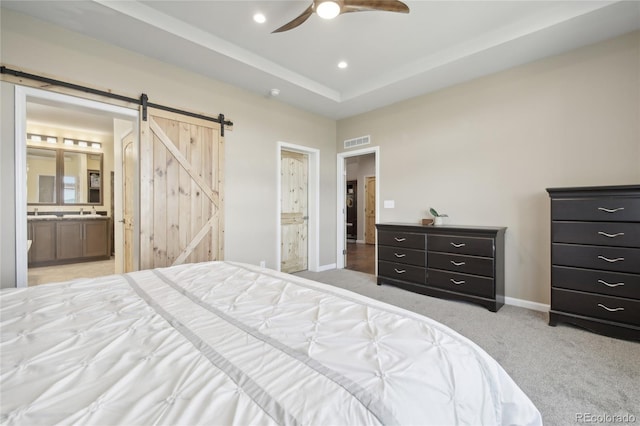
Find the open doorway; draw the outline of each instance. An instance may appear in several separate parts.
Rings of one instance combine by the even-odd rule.
[[[379,162],[378,147],[371,148],[338,154],[338,180],[339,184],[338,193],[338,209],[339,213],[338,222],[338,258],[337,267],[350,269],[371,274],[376,274],[376,234],[375,225],[378,214],[378,186]]]
[[[126,108],[38,89],[16,86],[16,124],[15,128],[16,158],[16,278],[18,287],[76,278],[82,276],[100,276],[122,271],[123,250],[120,219],[122,214],[122,156],[118,155],[124,135],[138,135],[138,111]]]

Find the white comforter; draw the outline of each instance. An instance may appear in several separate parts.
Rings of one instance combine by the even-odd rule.
[[[268,424],[345,425],[401,424],[406,425],[453,425],[542,424],[539,412],[503,369],[477,345],[437,322],[411,312],[323,284],[240,263],[210,262],[20,289],[0,292],[2,312],[0,422],[12,425],[84,424],[89,425],[264,425]]]

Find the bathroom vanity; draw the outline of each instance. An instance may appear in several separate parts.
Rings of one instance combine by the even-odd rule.
[[[48,214],[44,215],[28,215],[28,239],[32,241],[28,256],[28,266],[32,267],[100,260],[106,260],[110,258],[110,217],[94,214],[82,214],[57,215]]]

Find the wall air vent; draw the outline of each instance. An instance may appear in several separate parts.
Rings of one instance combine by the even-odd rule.
[[[370,135],[365,135],[367,136],[362,136],[357,138],[349,139],[344,141],[344,147],[345,149],[352,148],[358,146],[366,145],[370,144]]]

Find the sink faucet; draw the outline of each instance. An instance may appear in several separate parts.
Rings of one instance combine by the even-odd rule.
[[[35,208],[34,211],[34,215],[37,216],[38,214],[38,208]]]
[[[83,208],[80,208],[80,215],[83,215],[84,213]]]

